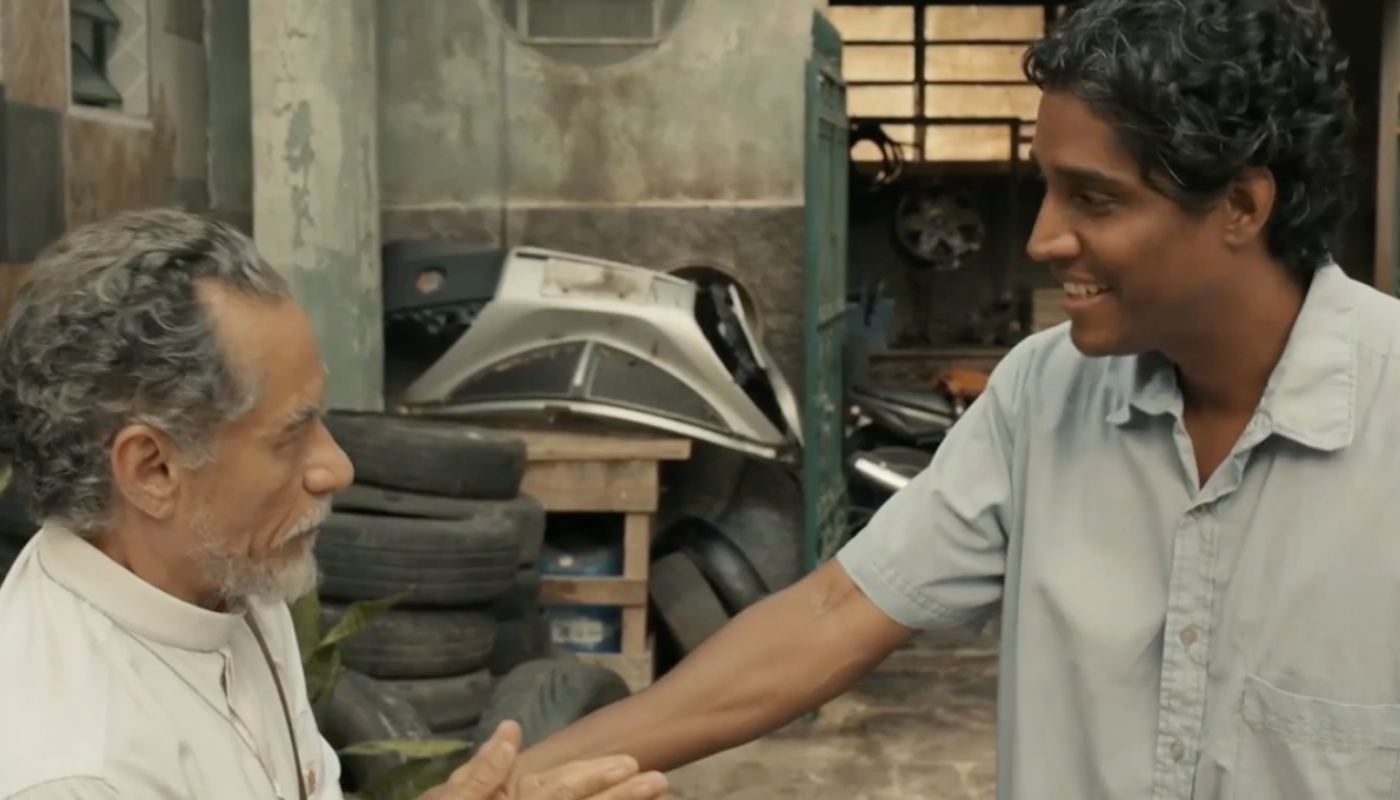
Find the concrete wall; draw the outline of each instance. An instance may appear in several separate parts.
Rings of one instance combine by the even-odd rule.
[[[591,68],[560,63],[523,44],[496,11],[495,0],[380,0],[378,19],[380,182],[384,239],[427,236],[463,237],[479,241],[556,247],[664,269],[702,262],[732,271],[747,283],[758,301],[768,338],[790,373],[796,372],[799,343],[802,243],[803,73],[813,9],[824,0],[755,3],[748,0],[693,0],[661,46],[626,62]],[[251,196],[250,142],[247,131],[246,0],[210,0],[211,198],[217,211],[246,220]]]

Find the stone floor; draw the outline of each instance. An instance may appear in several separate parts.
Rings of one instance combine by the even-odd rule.
[[[676,800],[990,800],[994,795],[994,736],[996,676],[995,628],[977,640],[964,637],[924,637],[892,658],[852,692],[827,705],[815,719],[799,722],[762,740],[671,773],[672,790]]]

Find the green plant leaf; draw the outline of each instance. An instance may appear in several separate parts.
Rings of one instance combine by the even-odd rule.
[[[411,761],[393,767],[370,778],[359,792],[362,800],[415,800],[431,789],[444,783],[456,768],[466,761],[465,754],[452,757]]]
[[[316,592],[312,591],[292,602],[289,606],[300,653],[303,664],[307,663],[321,642],[321,607],[319,598]]]
[[[14,472],[12,464],[6,462],[0,469],[0,494],[3,494],[9,487],[13,479]]]
[[[304,665],[304,670],[308,693],[314,707],[329,701],[341,671],[342,659],[339,649],[335,647],[316,651]]]
[[[472,742],[448,739],[425,739],[421,740],[395,739],[387,739],[365,742],[343,748],[338,752],[343,756],[369,756],[398,755],[413,759],[431,759],[459,753],[472,747]]]
[[[324,649],[333,647],[345,640],[355,636],[368,627],[384,613],[403,599],[409,591],[404,590],[391,596],[371,601],[358,601],[347,606],[341,618],[334,624],[317,645],[317,649]]]

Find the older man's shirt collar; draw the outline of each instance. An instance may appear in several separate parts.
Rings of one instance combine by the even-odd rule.
[[[78,535],[58,525],[46,523],[36,535],[38,563],[49,576],[130,632],[154,642],[186,650],[208,652],[219,650],[229,644],[242,615],[219,613],[183,601],[151,585],[117,563]]]

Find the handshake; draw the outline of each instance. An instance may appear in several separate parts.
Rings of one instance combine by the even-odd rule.
[[[667,794],[668,782],[660,772],[640,773],[636,760],[627,756],[615,756],[571,763],[537,775],[517,776],[513,774],[520,748],[521,732],[517,723],[507,722],[501,725],[470,761],[455,771],[446,782],[421,796],[418,800],[658,800]]]

